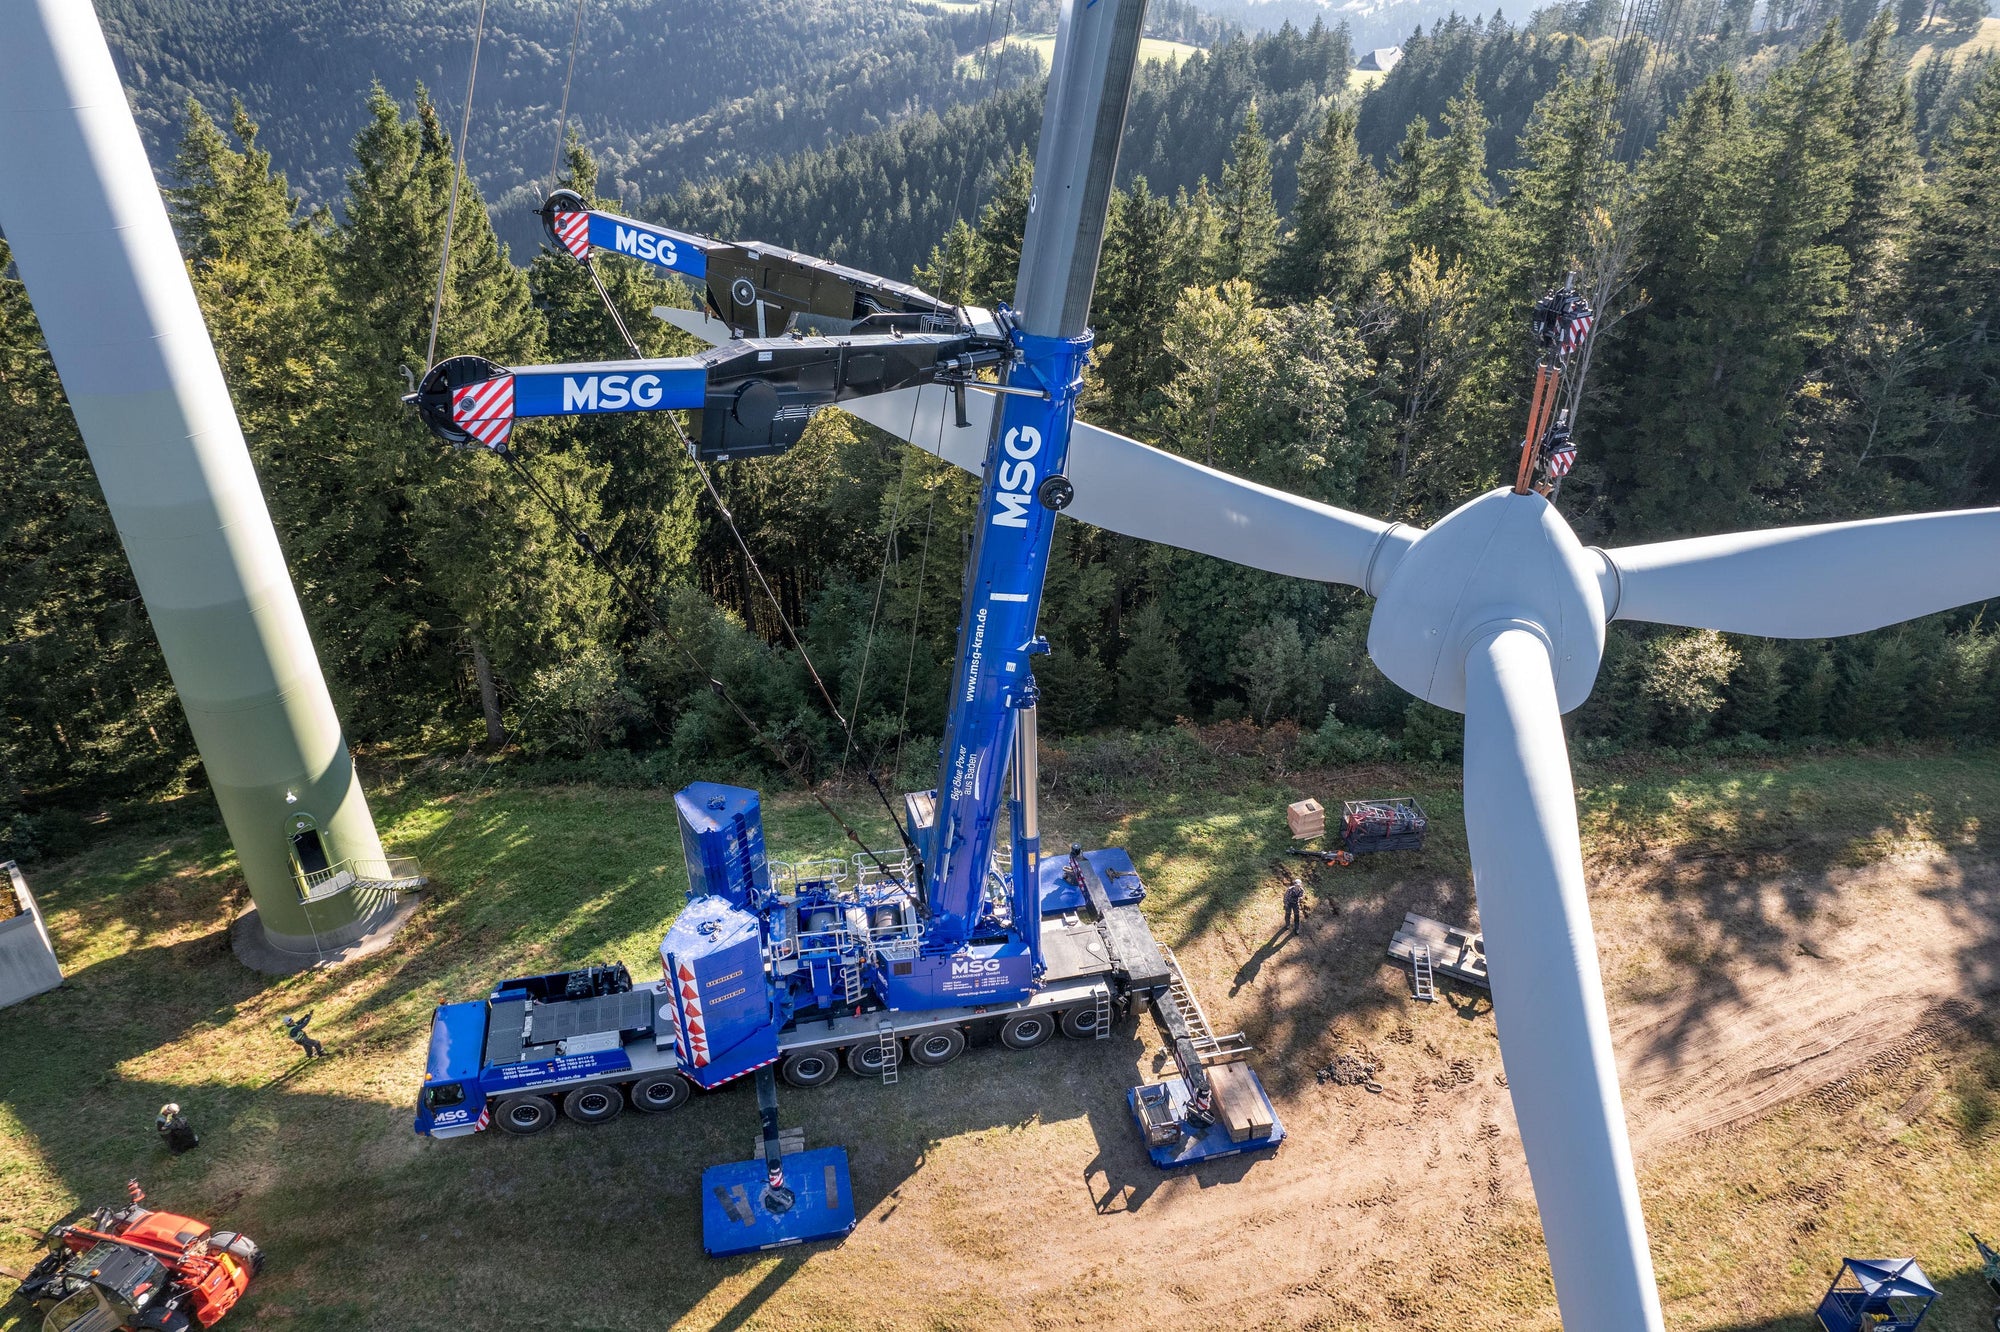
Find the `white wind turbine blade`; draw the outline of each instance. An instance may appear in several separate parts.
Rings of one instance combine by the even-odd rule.
[[[1466,661],[1465,816],[1504,1066],[1531,1173],[1564,1326],[1581,1332],[1658,1332],[1663,1326],[1619,1091],[1585,889],[1573,786],[1547,648],[1536,633],[1514,627],[1491,635],[1472,648]]]
[[[2000,595],[2000,509],[1988,508],[1693,538],[1600,552],[1609,565],[1604,591],[1611,618],[1786,638],[1826,637],[1857,633]]]
[[[1281,574],[1375,591],[1420,533],[1242,479],[1080,421],[1073,426],[1066,472],[1076,491],[1066,515],[1104,529]],[[974,390],[966,395],[967,427],[957,427],[950,392],[926,386],[840,404],[843,409],[976,475],[982,474],[997,395]]]

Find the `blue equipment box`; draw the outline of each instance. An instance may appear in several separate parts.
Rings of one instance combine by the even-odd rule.
[[[772,1249],[820,1239],[843,1237],[857,1225],[846,1154],[843,1148],[829,1147],[783,1156],[785,1183],[795,1194],[795,1204],[784,1213],[769,1213],[760,1203],[768,1172],[762,1159],[718,1165],[704,1170],[701,1186],[703,1247],[711,1259]]]
[[[1287,1135],[1273,1108],[1270,1132],[1239,1142],[1232,1140],[1225,1125],[1215,1121],[1200,1137],[1183,1136],[1164,1145],[1147,1144],[1148,1155],[1154,1165],[1163,1169],[1182,1168],[1247,1152],[1275,1148]],[[1133,1087],[1128,1093],[1128,1106],[1138,1127],[1142,1142],[1147,1142],[1149,1108],[1156,1123],[1161,1114],[1178,1121],[1185,1110],[1190,1095],[1185,1080],[1178,1075],[1162,1083]],[[1269,1099],[1255,1073],[1244,1068],[1260,1096],[1269,1104]]]

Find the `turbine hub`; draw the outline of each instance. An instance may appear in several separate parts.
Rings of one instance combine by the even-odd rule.
[[[1540,637],[1550,652],[1559,706],[1565,713],[1581,704],[1591,691],[1603,653],[1605,614],[1600,581],[1604,561],[1581,545],[1565,521],[1543,497],[1500,489],[1471,500],[1422,534],[1399,559],[1379,595],[1369,633],[1369,654],[1387,677],[1410,694],[1461,714],[1465,707],[1465,658],[1471,647],[1504,627],[1526,628]]]

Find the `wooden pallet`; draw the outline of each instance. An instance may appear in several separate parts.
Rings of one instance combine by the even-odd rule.
[[[1417,948],[1428,948],[1432,968],[1436,973],[1490,989],[1482,934],[1454,926],[1411,912],[1406,914],[1402,928],[1393,935],[1387,951],[1391,958],[1415,967]]]

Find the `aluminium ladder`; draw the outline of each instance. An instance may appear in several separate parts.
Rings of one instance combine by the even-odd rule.
[[[1437,1002],[1438,996],[1435,985],[1433,959],[1428,945],[1418,944],[1412,951],[1413,985],[1415,998],[1427,1002]]]

